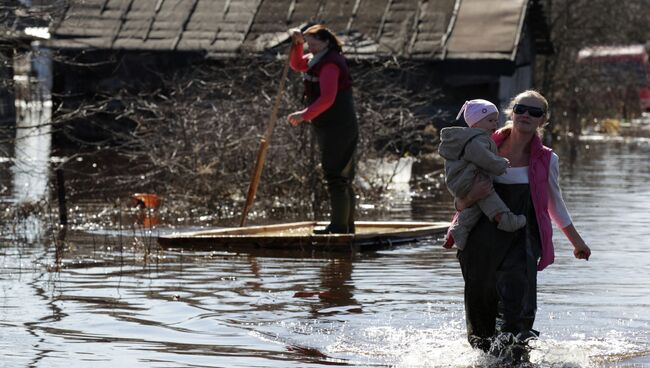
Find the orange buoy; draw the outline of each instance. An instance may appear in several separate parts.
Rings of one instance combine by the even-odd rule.
[[[131,196],[132,201],[133,199],[136,205],[145,208],[158,208],[162,201],[158,195],[149,193],[136,193]]]

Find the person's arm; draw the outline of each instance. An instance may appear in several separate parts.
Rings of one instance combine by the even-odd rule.
[[[325,111],[330,108],[335,101],[338,89],[339,68],[334,64],[328,64],[323,67],[319,75],[320,96],[306,109],[292,113],[288,116],[288,120],[294,127],[305,121],[311,121]]]
[[[559,184],[559,161],[557,155],[552,153],[549,170],[549,181],[548,186],[549,190],[548,209],[549,214],[554,223],[559,227],[574,247],[574,256],[579,259],[583,259],[588,260],[591,254],[590,249],[580,235],[574,225],[564,202]]]
[[[591,255],[591,251],[575,228],[573,224],[571,224],[561,229],[565,235],[572,244],[574,248],[574,256],[578,259],[583,259],[588,260]]]
[[[549,215],[555,224],[561,229],[572,223],[571,217],[566,207],[559,184],[559,160],[556,154],[552,152],[549,166],[548,189],[548,211]]]
[[[332,106],[336,98],[338,90],[338,82],[340,71],[338,66],[334,64],[328,64],[322,67],[319,77],[320,95],[311,105],[310,104],[303,114],[304,120],[311,121]]]
[[[470,190],[467,195],[463,198],[455,198],[454,203],[455,207],[457,211],[461,211],[474,205],[478,201],[490,195],[494,190],[492,185],[492,181],[489,177],[480,174],[475,176],[474,182]]]
[[[290,64],[291,68],[295,71],[302,72],[306,72],[308,69],[308,56],[303,55],[304,41],[302,34],[299,29],[290,29],[289,32],[291,36],[292,40],[292,46],[290,52]]]
[[[509,166],[509,162],[506,158],[499,156],[490,150],[485,139],[489,139],[488,137],[478,136],[466,145],[463,159],[473,163],[478,167],[491,175],[497,176],[503,174]]]
[[[303,43],[297,43],[299,44],[294,43],[291,48],[290,63],[291,68],[295,71],[300,72],[306,72],[308,69],[308,61],[307,56],[303,55]]]

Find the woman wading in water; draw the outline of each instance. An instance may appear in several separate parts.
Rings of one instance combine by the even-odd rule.
[[[542,145],[539,134],[548,119],[548,102],[539,92],[529,90],[517,95],[511,103],[511,121],[503,128],[492,134],[500,156],[508,159],[511,165],[504,174],[494,178],[494,189],[512,212],[526,216],[526,226],[514,232],[499,231],[496,224],[483,215],[471,231],[464,249],[457,252],[465,284],[464,297],[468,340],[472,346],[507,360],[519,360],[527,353],[526,342],[539,336],[533,327],[537,307],[536,300],[537,273],[554,262],[551,220],[561,229],[573,246],[575,258],[588,260],[592,252],[575,228],[563,201],[558,181],[559,171],[558,156],[549,148]],[[458,199],[456,205],[459,210],[466,208],[492,192],[491,181],[477,181],[466,198]],[[450,248],[453,243],[452,238],[445,246]]]

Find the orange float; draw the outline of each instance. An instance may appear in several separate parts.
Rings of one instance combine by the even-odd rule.
[[[131,196],[132,201],[134,199],[136,205],[144,208],[153,209],[158,208],[161,204],[162,200],[158,195],[150,193],[136,193]]]

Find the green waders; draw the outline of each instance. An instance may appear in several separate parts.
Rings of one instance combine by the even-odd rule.
[[[538,227],[528,184],[513,184],[507,185],[495,183],[494,186],[497,193],[514,214],[526,214],[527,226],[515,232],[506,232],[498,230],[496,224],[483,215],[471,232],[464,250],[457,252],[465,284],[465,308],[468,340],[473,347],[487,351],[490,345],[489,341],[496,335],[509,332],[515,335],[532,331],[536,310],[536,292],[537,262],[541,253]]]
[[[327,110],[313,120],[312,125],[318,141],[323,169],[331,204],[331,216],[328,231],[335,233],[354,233],[355,194],[352,185],[355,173],[356,160],[355,156],[358,139],[358,127],[351,89],[338,92],[334,104]]]

